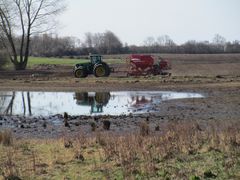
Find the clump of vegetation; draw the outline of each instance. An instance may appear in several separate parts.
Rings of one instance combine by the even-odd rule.
[[[64,114],[64,126],[66,127],[70,127],[70,125],[68,121],[69,117],[69,116],[65,111]]]
[[[76,179],[149,179],[202,179],[206,178],[229,179],[238,179],[240,176],[240,122],[217,122],[208,123],[206,127],[196,122],[187,121],[183,122],[174,121],[167,124],[165,128],[160,131],[151,131],[151,133],[142,135],[138,133],[124,134],[120,134],[109,131],[98,131],[94,132],[89,136],[80,133],[74,137],[66,137],[58,139],[38,140],[18,140],[11,146],[0,146],[0,174],[4,174],[4,177],[15,175],[23,179],[29,177],[33,179],[37,178]]]
[[[110,130],[111,122],[108,120],[104,120],[103,123],[103,129],[106,130]]]
[[[140,126],[139,124],[140,128],[140,135],[145,136],[149,135],[150,131],[150,130],[149,126],[148,121],[144,121],[140,122]]]
[[[91,122],[90,124],[92,132],[93,131],[95,131],[97,127],[97,126],[95,122]]]
[[[4,146],[8,146],[12,145],[13,141],[13,136],[11,131],[9,130],[5,130],[1,132],[0,130],[0,144],[3,144]]]

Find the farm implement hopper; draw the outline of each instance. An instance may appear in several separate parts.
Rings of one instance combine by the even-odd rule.
[[[171,74],[167,71],[170,70],[171,68],[171,67],[170,63],[166,60],[161,58],[159,59],[151,55],[144,55],[134,54],[129,56],[126,61],[127,61],[128,67],[127,75],[130,76],[150,75],[169,75]]]

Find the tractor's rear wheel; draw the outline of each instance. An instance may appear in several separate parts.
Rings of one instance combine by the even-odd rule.
[[[82,68],[77,68],[79,69],[76,69],[74,73],[76,78],[83,78],[87,76],[87,72]]]
[[[108,67],[102,64],[99,64],[94,67],[94,72],[93,72],[96,77],[101,77],[108,76],[109,75],[109,71]]]
[[[109,65],[104,62],[102,62],[103,66],[104,66],[106,71],[105,76],[108,77],[110,75],[111,71],[110,67],[109,66]],[[112,70],[112,72],[113,72],[113,71]]]

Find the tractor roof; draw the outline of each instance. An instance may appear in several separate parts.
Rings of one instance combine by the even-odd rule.
[[[92,54],[88,56],[92,57],[101,56],[103,55],[95,54]]]

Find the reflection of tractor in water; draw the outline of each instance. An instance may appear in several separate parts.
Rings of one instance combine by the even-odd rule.
[[[91,106],[90,114],[91,113],[102,113],[103,111],[103,106],[106,106],[108,104],[110,97],[111,97],[109,92],[88,92],[83,92],[79,93],[75,93],[75,96],[76,102],[78,105],[87,106]]]
[[[102,61],[102,56],[100,55],[90,55],[90,62],[84,63],[80,63],[75,65],[74,70],[74,74],[76,78],[84,78],[88,76],[89,74],[93,74],[97,77],[105,77],[109,76],[111,71],[113,71],[113,69],[109,67],[110,66],[106,63]]]
[[[132,96],[131,99],[131,106],[135,108],[137,108],[145,106],[152,103],[153,101],[153,97],[148,98],[144,96]]]

